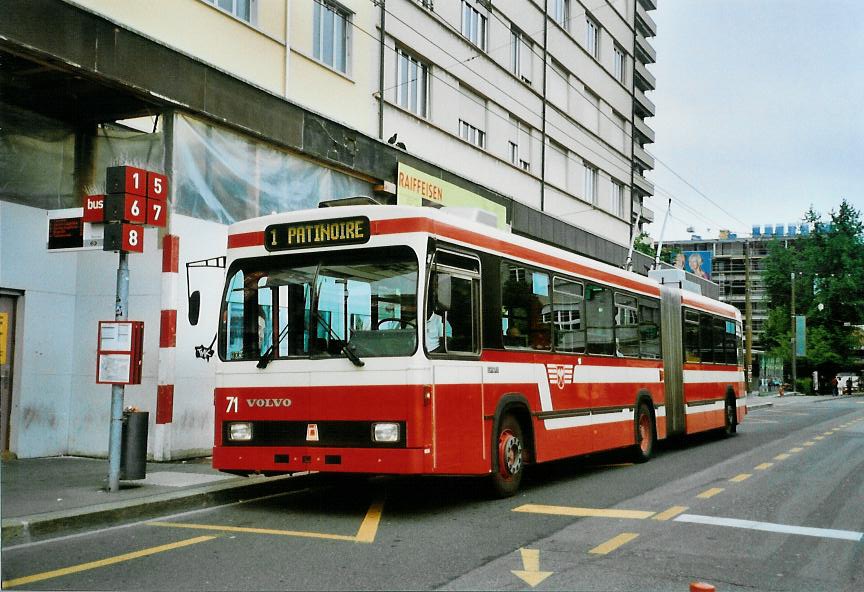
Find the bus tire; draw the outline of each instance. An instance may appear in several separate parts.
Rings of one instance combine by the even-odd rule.
[[[727,436],[733,436],[737,431],[737,410],[734,398],[726,398],[724,410],[724,434]]]
[[[656,429],[653,415],[648,404],[644,400],[637,403],[636,412],[634,418],[635,444],[633,451],[634,462],[641,463],[648,461],[653,455],[654,447],[656,440]]]
[[[501,498],[513,496],[519,489],[524,471],[524,464],[525,450],[522,427],[516,418],[510,414],[506,414],[501,418],[495,443],[495,459],[491,476],[492,491],[495,496]]]

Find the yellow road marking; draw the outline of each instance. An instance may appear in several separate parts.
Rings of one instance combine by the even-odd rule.
[[[349,541],[354,541],[356,537],[349,535],[341,535],[311,532],[271,529],[248,527],[238,527],[222,525],[215,525],[186,523],[164,522],[151,522],[147,524],[155,526],[226,532],[235,532],[257,534],[263,534],[309,538]]]
[[[774,463],[767,462],[759,464],[754,468],[757,470],[765,470],[771,467]]]
[[[833,429],[832,431],[827,431],[823,433],[823,435],[828,436],[828,435],[832,435],[834,433]]]
[[[638,537],[638,534],[634,533],[623,533],[590,550],[589,553],[596,554],[607,554],[622,546]]]
[[[795,453],[799,452],[803,450],[803,448],[799,447],[794,447],[790,449],[789,452],[794,453]]]
[[[231,526],[188,523],[164,522],[156,521],[147,523],[154,526],[177,528],[182,528],[223,532],[235,532],[253,534],[260,534],[343,541],[349,542],[370,543],[374,542],[383,509],[383,499],[372,504],[366,514],[355,536],[316,532]]]
[[[816,436],[812,439],[817,440],[823,440],[824,438],[824,436]]]
[[[803,443],[803,446],[811,446],[815,445],[815,442],[811,441],[808,441]]]
[[[511,570],[512,573],[527,583],[532,587],[536,587],[540,583],[550,576],[553,572],[540,571],[539,568],[540,563],[539,558],[540,551],[535,549],[519,548],[523,565],[523,570]]]
[[[2,587],[5,588],[23,585],[107,566],[175,549],[180,548],[215,539],[215,536],[199,536],[194,538],[140,550],[104,559],[23,577],[2,581]]]
[[[373,503],[370,507],[355,537],[355,541],[363,543],[370,543],[374,542],[383,509],[383,499]]]
[[[634,519],[645,519],[649,518],[655,514],[654,512],[633,510],[615,509],[606,509],[558,506],[531,504],[527,504],[513,509],[514,512],[521,512],[545,514],[581,517],[627,518]]]
[[[687,510],[689,507],[679,506],[673,506],[668,509],[660,513],[656,514],[653,518],[655,520],[659,520],[663,521],[668,520]]]
[[[792,455],[785,453],[781,453],[774,457],[774,460],[784,460],[790,457]]]
[[[702,499],[708,499],[720,493],[725,490],[722,488],[711,488],[697,495],[696,497]]]
[[[742,482],[751,477],[752,475],[753,474],[746,473],[742,473],[730,479],[731,482]]]

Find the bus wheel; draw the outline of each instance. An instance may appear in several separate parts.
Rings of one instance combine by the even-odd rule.
[[[724,432],[726,436],[731,436],[737,432],[737,411],[734,399],[727,398],[725,403],[724,416]]]
[[[520,424],[513,416],[508,414],[501,419],[496,442],[497,467],[493,467],[492,478],[493,493],[499,497],[509,497],[515,494],[521,483],[524,470],[523,458],[524,454],[524,449],[522,431]]]
[[[648,461],[653,454],[655,439],[655,427],[654,420],[648,405],[643,401],[637,405],[635,417],[635,435],[636,443],[634,449],[634,460],[639,463]]]

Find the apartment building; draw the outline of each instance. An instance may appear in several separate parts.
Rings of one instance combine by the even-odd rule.
[[[125,162],[167,174],[171,181],[167,229],[146,229],[144,255],[131,255],[130,318],[145,321],[143,384],[126,388],[126,403],[151,412],[149,455],[158,460],[206,454],[212,442],[212,365],[195,357],[195,346],[213,339],[219,298],[202,299],[201,325],[186,324],[186,290],[218,295],[223,276],[216,272],[185,280],[184,263],[221,254],[228,223],[262,214],[309,207],[336,197],[367,195],[388,203],[398,201],[397,172],[403,166],[457,186],[475,200],[505,211],[511,229],[620,266],[634,227],[654,218],[641,201],[654,190],[644,175],[654,165],[644,147],[654,136],[644,121],[655,109],[646,95],[655,85],[647,66],[655,59],[648,40],[657,30],[649,15],[656,0],[341,0],[8,0],[0,22],[0,310],[12,329],[2,389],[3,448],[21,456],[107,454],[109,386],[94,384],[96,322],[113,318],[117,255],[97,249],[46,250],[48,217],[77,215],[84,196],[105,191],[104,168]]]
[[[721,231],[717,239],[705,239],[695,236],[688,240],[667,242],[666,246],[673,254],[694,252],[709,253],[711,260],[710,278],[718,287],[720,300],[731,304],[740,310],[746,327],[748,322],[746,304],[749,280],[749,289],[751,313],[749,318],[753,349],[756,353],[762,350],[762,338],[770,307],[770,303],[764,282],[765,262],[771,241],[779,241],[785,247],[810,230],[808,225],[795,223],[763,226],[754,226],[752,236],[740,237],[727,231]],[[747,271],[749,265],[749,279]]]

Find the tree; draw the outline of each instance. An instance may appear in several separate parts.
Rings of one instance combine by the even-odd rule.
[[[855,326],[864,324],[864,223],[859,212],[844,199],[838,208],[829,212],[830,224],[822,222],[823,217],[811,207],[803,218],[813,226],[813,233],[788,242],[788,249],[781,239],[773,241],[766,259],[765,283],[771,306],[765,329],[763,345],[770,354],[790,361],[791,349],[791,297],[793,274],[795,285],[795,314],[807,316],[807,355],[801,362],[802,373],[812,369],[818,370],[821,376],[826,377],[862,364],[860,338]]]
[[[642,231],[636,238],[634,242],[634,250],[652,257],[652,259],[655,255],[655,250],[652,246],[653,240],[646,231]]]

